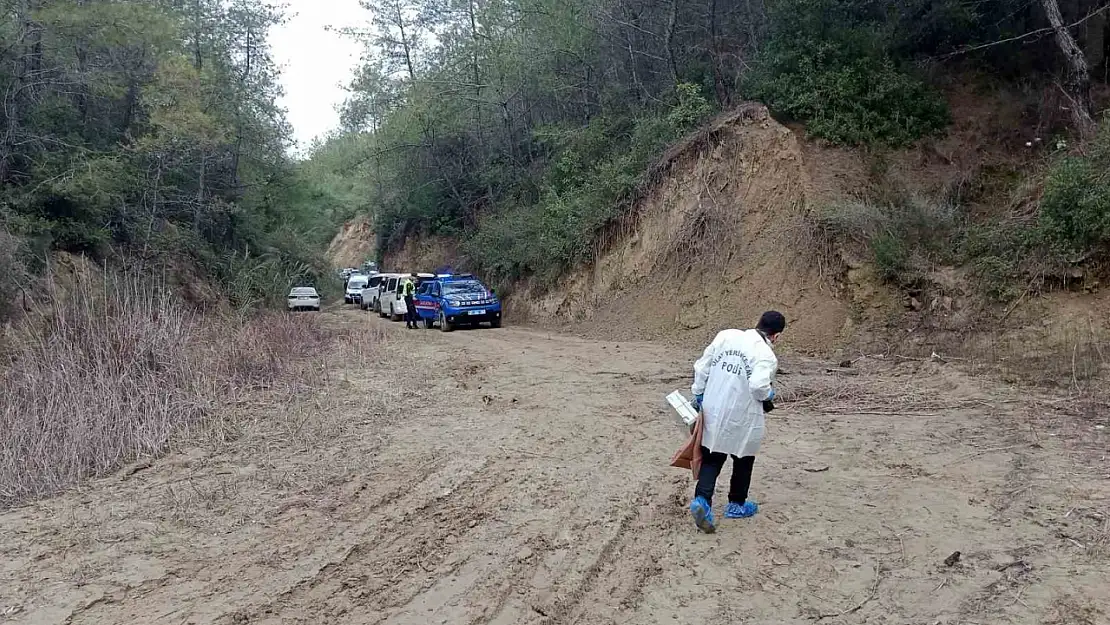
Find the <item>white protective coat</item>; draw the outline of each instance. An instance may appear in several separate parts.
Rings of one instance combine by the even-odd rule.
[[[758,452],[764,432],[765,421],[762,402],[769,397],[777,370],[777,359],[768,340],[755,330],[728,329],[719,333],[694,365],[695,376],[692,390],[695,395],[704,394],[703,406],[704,424],[702,445],[712,452],[722,452],[740,457],[753,456]]]

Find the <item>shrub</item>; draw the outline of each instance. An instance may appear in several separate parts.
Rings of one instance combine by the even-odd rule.
[[[927,261],[946,261],[952,258],[952,239],[958,228],[958,217],[955,208],[943,202],[934,202],[918,196],[910,196],[893,203],[877,204],[862,202],[850,202],[827,207],[816,216],[816,226],[828,239],[843,241],[861,249],[866,249],[883,279],[908,285],[917,280],[925,269],[920,263]]]
[[[880,276],[884,279],[892,281],[903,280],[909,268],[910,253],[906,241],[895,234],[890,232],[884,232],[871,240],[871,249]]]
[[[17,301],[22,299],[26,294],[26,290],[29,286],[29,273],[23,259],[25,246],[24,242],[0,227],[0,322],[6,320],[17,306]]]
[[[1105,124],[1096,143],[1095,148],[1089,156],[1067,156],[1060,159],[1052,166],[1048,174],[1040,208],[1039,221],[1048,242],[1061,250],[1073,255],[1088,255],[1110,241],[1110,159],[1107,154],[1105,144],[1110,143],[1110,130]]]
[[[748,86],[753,96],[764,101],[774,112],[805,123],[810,134],[838,144],[885,144],[899,146],[938,132],[948,124],[949,114],[943,99],[923,82],[899,68],[891,57],[880,19],[860,12],[856,5],[845,0],[779,0],[771,6],[771,34],[761,52]]]

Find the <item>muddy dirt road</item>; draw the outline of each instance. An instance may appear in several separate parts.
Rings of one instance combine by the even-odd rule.
[[[0,622],[39,624],[408,624],[905,623],[1110,623],[1110,491],[1105,414],[1082,419],[1056,413],[1050,401],[1031,406],[1026,398],[926,363],[856,365],[856,375],[830,374],[821,363],[783,358],[782,407],[772,415],[751,493],[763,508],[755,519],[721,522],[716,536],[697,535],[684,509],[693,485],[687,474],[666,465],[684,435],[661,402],[666,391],[687,387],[694,352],[647,344],[601,343],[523,328],[452,333],[413,331],[350,310],[330,313],[330,323],[365,327],[368,344],[385,325],[386,346],[361,360],[337,353],[326,395],[295,404],[248,407],[255,418],[222,447],[199,446],[86,485],[79,491],[0,514]]]

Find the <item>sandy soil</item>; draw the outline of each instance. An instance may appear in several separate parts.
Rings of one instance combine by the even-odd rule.
[[[684,510],[693,484],[686,473],[666,466],[684,434],[661,400],[670,389],[686,388],[694,352],[641,343],[607,343],[519,328],[455,332],[408,331],[392,323],[384,355],[336,365],[329,392],[300,406],[256,406],[256,421],[231,445],[193,448],[85,485],[80,491],[0,514],[0,623],[280,624],[751,623],[968,623],[1091,624],[1110,622],[1110,470],[1105,414],[1069,415],[1067,401],[1037,400],[954,372],[937,363],[859,361],[848,371],[829,372],[825,363],[784,357],[781,408],[773,414],[751,493],[763,508],[755,519],[722,523],[716,536],[698,535]],[[359,327],[388,322],[350,310],[331,314],[335,323]]]

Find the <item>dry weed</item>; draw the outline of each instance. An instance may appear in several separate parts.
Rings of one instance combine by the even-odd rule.
[[[234,316],[199,315],[158,284],[137,275],[109,274],[80,281],[69,293],[51,293],[52,306],[35,311],[9,334],[1,348],[0,374],[6,392],[0,397],[0,428],[5,432],[0,451],[0,509],[56,492],[87,477],[103,475],[134,459],[161,454],[175,441],[209,436],[224,441],[238,436],[245,420],[260,418],[262,412],[241,409],[250,398],[266,394],[291,401],[326,385],[327,367],[322,365],[337,336],[312,317],[269,314]]]

